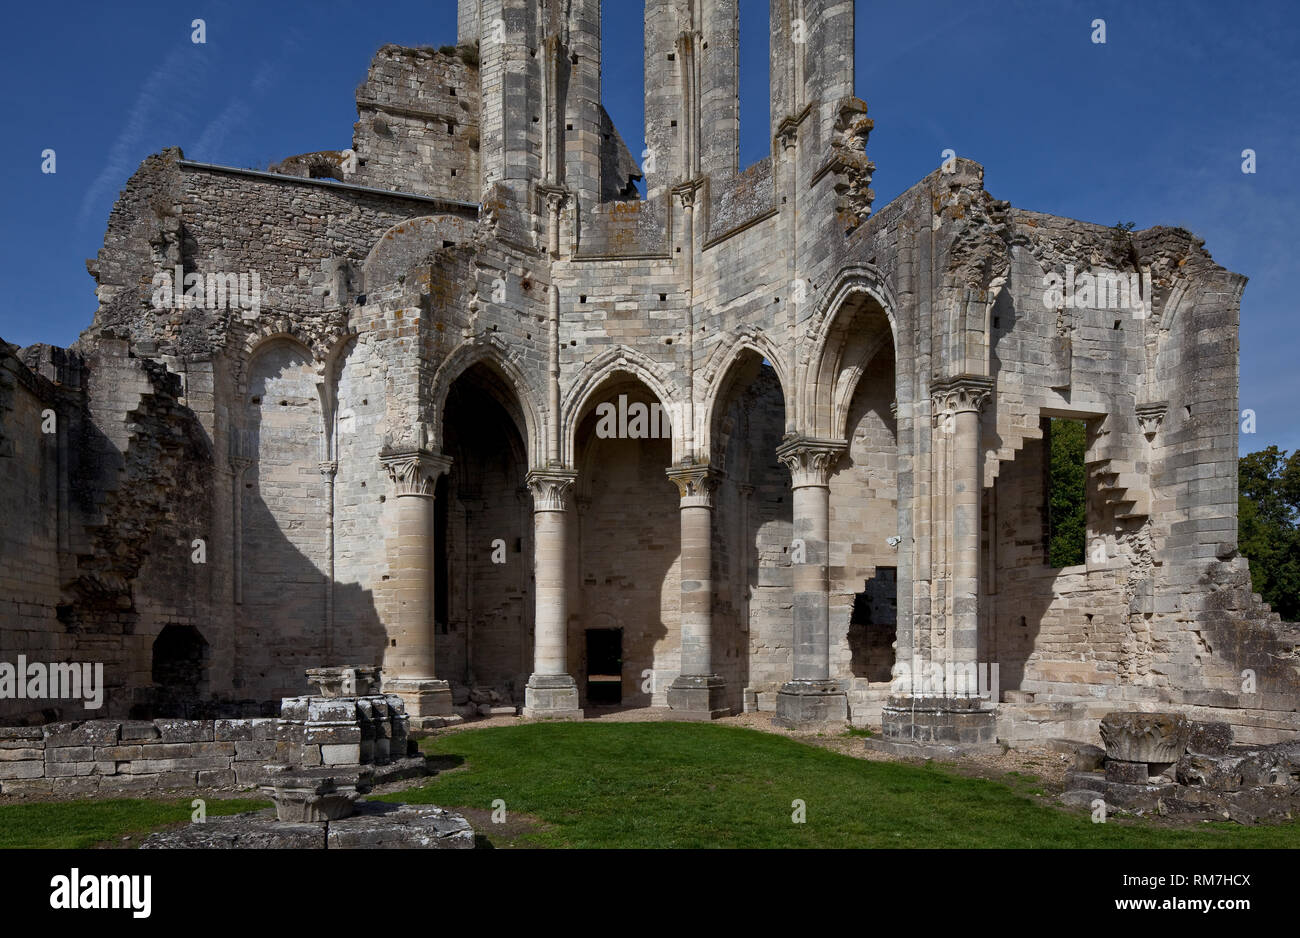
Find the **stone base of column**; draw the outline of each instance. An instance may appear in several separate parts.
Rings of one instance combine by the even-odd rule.
[[[987,745],[996,743],[996,710],[979,697],[955,698],[917,696],[913,697],[890,697],[882,711],[882,735],[885,740],[918,744],[963,745]]]
[[[413,730],[427,730],[460,723],[464,719],[454,712],[451,690],[448,682],[444,680],[419,678],[385,678],[382,684],[384,693],[396,695],[402,699]]]
[[[575,679],[567,674],[555,675],[544,675],[533,673],[525,688],[525,704],[522,710],[522,716],[527,719],[540,720],[564,720],[579,721],[585,718],[580,704],[578,688]]]
[[[731,715],[731,709],[724,704],[726,684],[724,680],[716,675],[702,676],[678,676],[666,691],[672,719],[708,721]]]
[[[776,725],[788,728],[808,728],[831,723],[842,723],[848,721],[847,695],[836,680],[797,680],[787,682],[777,694],[776,711],[773,721]]]

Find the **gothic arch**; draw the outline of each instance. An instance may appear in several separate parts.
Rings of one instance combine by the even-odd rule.
[[[515,400],[499,399],[501,403],[514,418],[521,437],[526,441],[529,465],[535,467],[544,464],[545,447],[543,438],[544,424],[537,406],[535,389],[524,373],[507,353],[507,344],[496,335],[473,337],[456,348],[437,369],[433,379],[430,405],[426,413],[427,438],[431,447],[441,447],[443,439],[443,417],[450,388],[454,381],[476,364],[484,364],[502,380]]]
[[[767,361],[776,373],[785,405],[785,426],[790,429],[794,414],[794,401],[785,357],[763,330],[746,324],[717,343],[701,374],[705,388],[705,397],[696,415],[696,443],[699,453],[710,454],[713,441],[713,432],[718,406],[724,403],[734,369],[747,354],[754,354]]]
[[[677,464],[683,457],[684,406],[675,389],[668,369],[643,354],[625,346],[614,346],[587,364],[563,397],[561,411],[563,415],[562,460],[565,466],[574,466],[577,427],[594,394],[607,379],[616,374],[625,374],[643,383],[656,397],[668,415],[672,429],[672,462]]]
[[[856,388],[865,370],[886,342],[890,343],[894,352],[896,389],[906,387],[905,377],[899,368],[897,304],[892,292],[874,267],[856,266],[842,270],[805,332],[808,343],[799,363],[799,399],[796,420],[799,431],[814,438],[840,440],[845,437],[848,412]],[[871,331],[850,328],[859,316],[871,317],[875,312],[882,316],[884,328]]]

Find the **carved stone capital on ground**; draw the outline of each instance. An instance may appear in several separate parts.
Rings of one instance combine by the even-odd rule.
[[[1099,724],[1099,731],[1108,759],[1155,764],[1176,763],[1186,750],[1192,727],[1185,717],[1174,713],[1113,712],[1104,716]]]
[[[1168,410],[1168,401],[1159,401],[1139,404],[1136,405],[1136,415],[1143,433],[1149,441],[1153,441],[1163,422]]]
[[[566,511],[569,507],[569,495],[576,481],[577,475],[575,470],[552,469],[538,469],[528,472],[526,483],[533,495],[535,511]]]
[[[448,472],[452,463],[451,458],[426,450],[409,450],[381,453],[380,459],[394,486],[396,497],[412,496],[433,497],[438,477]]]
[[[793,488],[810,487],[826,487],[831,473],[847,448],[846,444],[839,441],[814,439],[805,437],[794,437],[782,443],[776,450],[777,457],[791,472]]]
[[[721,482],[721,473],[706,464],[696,466],[675,466],[666,470],[667,477],[678,487],[682,507],[699,507],[712,508],[714,504],[714,495]]]
[[[962,375],[931,385],[933,409],[936,414],[943,413],[980,412],[992,397],[994,390],[994,380],[986,376]]]

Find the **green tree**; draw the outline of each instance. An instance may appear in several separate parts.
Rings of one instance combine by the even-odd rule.
[[[1249,559],[1253,587],[1286,621],[1296,621],[1300,616],[1300,465],[1300,449],[1289,454],[1275,445],[1239,458],[1239,550]]]
[[[1049,521],[1048,565],[1055,568],[1083,564],[1085,560],[1086,522],[1086,425],[1082,422],[1063,419],[1051,419],[1049,431]]]

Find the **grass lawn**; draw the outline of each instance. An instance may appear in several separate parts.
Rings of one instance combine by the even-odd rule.
[[[177,800],[117,799],[100,801],[46,802],[0,806],[0,848],[59,848],[82,849],[105,843],[114,846],[137,846],[147,833],[174,823],[191,821],[191,797]],[[206,810],[211,817],[261,809],[270,805],[266,800],[229,799],[207,799]],[[131,835],[132,843],[122,844],[122,838]]]
[[[543,847],[744,848],[822,847],[827,848],[914,847],[939,848],[1300,847],[1300,822],[1248,828],[1229,823],[1201,824],[1185,830],[1114,818],[1096,825],[1085,812],[1070,812],[1033,801],[1029,777],[999,782],[962,777],[934,764],[921,767],[854,759],[782,737],[739,728],[689,723],[556,723],[466,731],[423,740],[423,749],[444,771],[426,785],[386,796],[382,799],[491,811],[494,799],[504,799],[507,811],[541,821],[514,838],[494,837],[493,824],[476,821],[476,828],[493,843]],[[795,798],[806,804],[806,823],[792,823]]]

